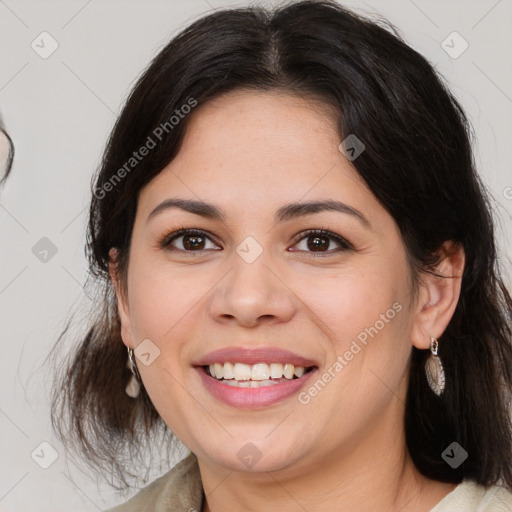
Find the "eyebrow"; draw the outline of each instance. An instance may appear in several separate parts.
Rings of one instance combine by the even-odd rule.
[[[370,223],[360,211],[340,201],[330,199],[328,200],[314,201],[298,203],[290,203],[278,209],[275,213],[274,219],[276,223],[282,222],[312,214],[325,211],[334,211],[350,215],[360,220],[366,227],[371,228]],[[191,199],[177,198],[170,198],[163,201],[154,208],[148,216],[146,222],[148,222],[157,215],[169,209],[176,208],[213,220],[217,220],[224,223],[226,219],[226,215],[217,206],[204,202]]]

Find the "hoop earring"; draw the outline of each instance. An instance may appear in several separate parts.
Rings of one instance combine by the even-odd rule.
[[[127,367],[131,369],[132,375],[125,389],[127,395],[132,398],[137,398],[140,393],[140,382],[142,382],[135,362],[134,353],[133,349],[128,348],[128,356]]]
[[[438,340],[432,337],[430,349],[431,353],[428,358],[425,364],[425,372],[428,383],[433,392],[438,396],[442,394],[445,387],[445,375],[442,363],[440,358],[438,355]]]

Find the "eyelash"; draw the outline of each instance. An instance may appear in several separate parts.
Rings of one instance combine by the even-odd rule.
[[[303,240],[313,236],[324,237],[332,240],[338,243],[341,247],[333,251],[315,253],[307,251],[297,251],[305,254],[309,257],[319,258],[331,256],[345,250],[354,250],[354,247],[345,238],[323,228],[321,229],[313,229],[304,231],[293,237],[294,246]],[[208,233],[201,230],[190,228],[189,229],[182,227],[182,228],[165,235],[158,242],[158,246],[163,249],[173,252],[177,251],[190,254],[195,256],[201,254],[205,250],[189,251],[175,248],[170,245],[173,241],[182,236],[187,235],[194,235],[204,237],[209,239],[213,242],[212,236]]]
[[[340,248],[333,250],[332,249],[327,252],[318,252],[318,253],[306,251],[300,251],[309,257],[318,258],[323,258],[331,256],[347,250],[354,250],[353,246],[344,238],[326,229],[322,228],[320,229],[312,229],[304,231],[293,237],[294,245],[308,238],[315,236],[322,238],[326,238],[336,242],[340,245]]]

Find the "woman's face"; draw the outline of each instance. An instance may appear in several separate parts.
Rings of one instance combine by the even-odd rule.
[[[127,279],[128,297],[121,304],[124,343],[136,349],[138,367],[150,399],[170,429],[203,461],[233,470],[275,471],[289,466],[310,468],[332,457],[348,456],[356,444],[364,441],[370,449],[402,431],[407,369],[416,314],[411,299],[411,276],[401,235],[393,219],[377,201],[342,152],[333,119],[317,105],[294,96],[278,93],[237,91],[196,108],[178,156],[140,192],[132,239]],[[202,202],[211,206],[195,213],[178,207],[158,207],[170,199]],[[229,384],[207,374],[206,363],[217,363]],[[299,207],[316,202],[338,204],[338,209]],[[200,230],[173,238],[168,236],[181,228]],[[233,382],[251,377],[247,388]],[[222,214],[222,220],[210,215],[214,209]],[[334,235],[309,233],[323,229]]]

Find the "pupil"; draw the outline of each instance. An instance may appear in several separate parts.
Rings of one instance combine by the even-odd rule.
[[[309,241],[310,240],[312,240],[312,243],[308,244],[309,248],[312,249],[318,249],[327,248],[329,243],[329,242],[326,238],[322,238],[317,236],[315,237],[310,237]]]
[[[186,236],[185,236],[183,241],[185,248],[190,249],[199,249],[203,248],[202,246],[204,243],[203,237],[195,235],[188,235]]]
[[[204,244],[203,237],[195,235],[188,235],[184,237],[184,246],[188,249],[202,249]],[[308,239],[313,241],[307,244],[310,249],[327,249],[329,242],[326,238],[315,236]]]

